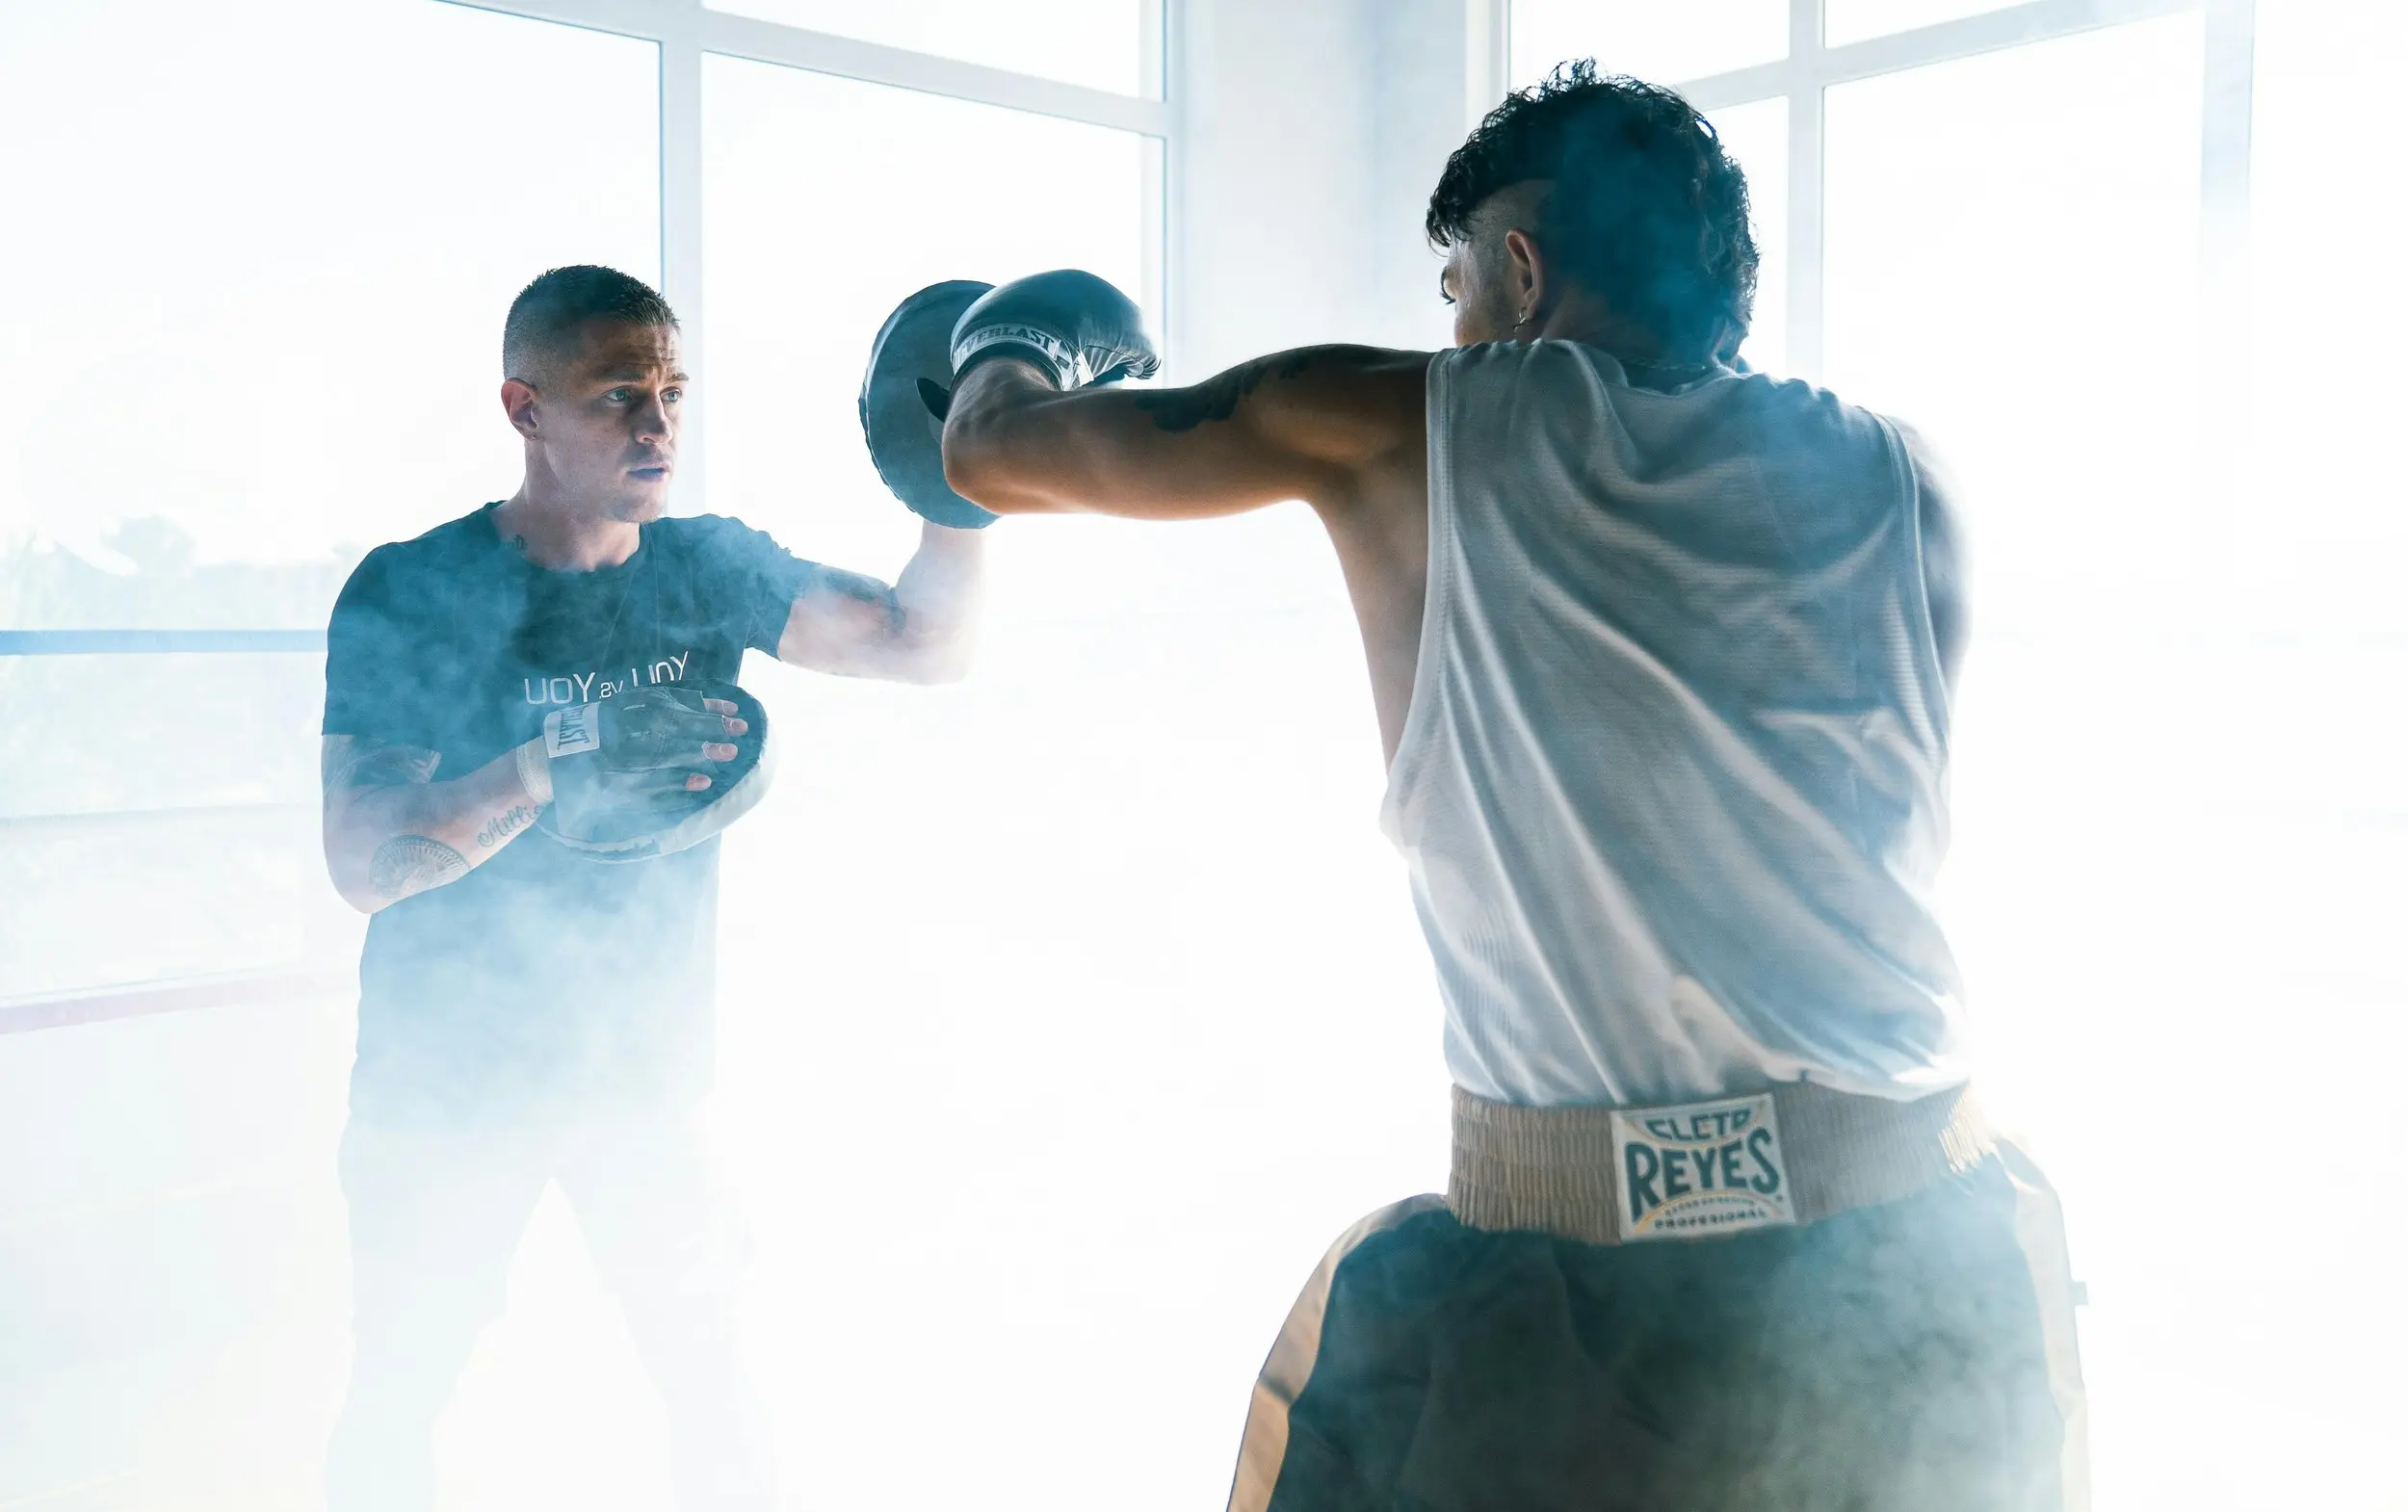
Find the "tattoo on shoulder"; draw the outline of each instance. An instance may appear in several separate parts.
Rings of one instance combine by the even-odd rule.
[[[1174,432],[1191,430],[1207,421],[1225,421],[1232,417],[1240,404],[1269,376],[1285,379],[1302,374],[1312,363],[1316,354],[1309,349],[1260,358],[1235,367],[1203,383],[1187,388],[1139,394],[1135,402],[1138,408],[1152,415],[1159,430]]]
[[[847,598],[883,611],[887,615],[891,626],[900,630],[904,613],[898,594],[892,587],[866,575],[838,568],[822,568],[818,578],[819,585]]]
[[[353,737],[334,737],[329,740],[322,755],[322,784],[328,792],[351,787],[394,787],[430,783],[441,760],[439,752],[394,743],[380,743]]]
[[[379,847],[371,858],[369,873],[370,885],[380,897],[393,901],[455,879],[469,870],[467,861],[455,847],[424,835],[403,835],[387,841]]]

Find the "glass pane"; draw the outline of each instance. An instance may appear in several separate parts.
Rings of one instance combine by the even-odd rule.
[[[1986,625],[2025,628],[2061,621],[2068,606],[2048,596],[2078,585],[2120,598],[2135,574],[2178,569],[2161,545],[2191,518],[2175,477],[2190,458],[2198,399],[2193,363],[2198,304],[2200,22],[2182,15],[1832,89],[1826,131],[1826,375],[1837,392],[1905,416],[1935,436],[1976,483]]]
[[[1604,68],[1659,83],[1673,84],[1781,59],[1788,54],[1789,0],[1687,0],[1675,6],[1653,0],[1512,0],[1509,13],[1510,79],[1515,88],[1532,83],[1564,59],[1593,56]]]
[[[1825,0],[1825,45],[1833,46],[2002,9],[2015,0]]]
[[[913,290],[952,277],[998,280],[1055,267],[1086,267],[1146,303],[1147,204],[1159,143],[1129,133],[740,60],[705,59],[705,246],[708,302],[708,469],[713,509],[742,515],[806,556],[884,573],[908,554],[919,527],[879,482],[863,445],[854,404],[871,341],[892,308]],[[1125,553],[1149,554],[1160,544],[1139,527],[1072,521],[1070,531],[1033,546],[1027,532],[991,533],[1011,569],[999,573],[997,613],[1055,614],[1067,600],[1098,613],[1113,601],[1094,585],[1126,577]],[[876,227],[875,256],[827,232],[831,206],[849,222]]]
[[[2221,809],[2206,828],[2224,863],[2198,935],[2214,941],[2224,1015],[2258,1085],[2323,1086],[2339,1062],[2391,1066],[2408,1058],[2408,954],[2398,948],[2408,801],[2399,756],[2408,740],[2408,516],[2396,439],[2408,403],[2408,309],[2395,296],[2395,228],[2408,219],[2408,119],[2397,93],[2400,60],[2408,55],[2408,7],[2345,0],[2290,0],[2257,7],[2248,314],[2225,449],[2239,477],[2222,495],[2235,622],[2200,702],[2217,715]],[[2134,1503],[2247,1508],[2286,1501],[2378,1505],[2396,1480],[2388,1384],[2373,1365],[2408,1349],[2408,1300],[2396,1286],[2397,1257],[2408,1245],[2408,1217],[2395,1203],[2364,1203],[2355,1171],[2294,1172],[2280,1151],[2254,1152],[2244,1189],[2284,1192],[2296,1211],[2328,1213],[2317,1241],[2257,1260],[2250,1283],[2302,1298],[2243,1367],[2253,1379],[2326,1379],[2320,1392],[2254,1394],[2225,1410],[2220,1438],[2268,1448],[2213,1471],[2167,1448],[2160,1476]],[[2389,1101],[2342,1098],[2321,1120],[2320,1135],[2356,1148],[2388,1137]],[[2203,1342],[2172,1335],[2166,1373],[2196,1378],[2212,1369]],[[2299,1033],[2258,1032],[2269,1003],[2299,1003]]]
[[[2329,1077],[2333,1045],[2386,1059],[2399,1044],[2397,1013],[2342,978],[2381,969],[2365,894],[2396,889],[2375,835],[2287,810],[2301,786],[2324,787],[2358,763],[2344,730],[2395,749],[2399,719],[2266,648],[2280,607],[2231,587],[2215,564],[2227,452],[2207,423],[2249,366],[2219,322],[2211,347],[2201,260],[2203,21],[2194,12],[1831,90],[1827,123],[1827,374],[1834,390],[1918,422],[1954,463],[1965,506],[1974,637],[1953,733],[1956,842],[1941,896],[1965,968],[1993,1107],[2034,1144],[2064,1198],[2076,1269],[2101,1300],[2082,1316],[2082,1366],[2115,1431],[2096,1439],[2097,1504],[2246,1509],[2308,1499],[2346,1504],[2389,1479],[2350,1385],[2287,1411],[2281,1388],[2232,1389],[2343,1370],[2341,1354],[2305,1342],[2352,1327],[2340,1298],[2382,1294],[2399,1220],[2383,1205],[2362,1206],[2356,1173],[2301,1169],[2290,1151],[2240,1142],[2213,1166],[2134,1186],[2117,1154],[2204,1113],[2200,1086],[2311,1086]],[[2237,1191],[2281,1192],[2289,1211],[2333,1214],[2313,1248],[2267,1225],[2202,1256],[2186,1229]],[[2201,1339],[2196,1323],[2240,1289],[2334,1297],[2318,1322]],[[2320,1125],[2336,1140],[2374,1139],[2381,1113],[2348,1107]],[[2299,508],[2295,491],[2246,506],[2271,534]],[[2314,404],[2282,446],[2330,435],[2334,418]],[[2264,1031],[2294,1002],[2319,1028],[2291,1037]],[[2329,305],[2300,350],[2325,350],[2333,334]],[[2353,1454],[2362,1478],[2348,1489],[2333,1473]],[[2255,765],[2240,753],[2278,746],[2283,759]],[[2318,120],[2322,150],[2347,139]],[[2235,1447],[2202,1463],[2204,1442]]]
[[[0,131],[46,145],[13,164],[10,197],[20,234],[0,238],[0,282],[27,293],[0,309],[0,626],[321,626],[335,586],[367,546],[414,534],[516,486],[519,450],[496,404],[500,325],[511,296],[547,265],[607,261],[649,279],[659,271],[657,49],[647,43],[423,0],[257,0],[202,7],[95,0],[86,5],[10,8],[0,40]]]
[[[1757,372],[1787,373],[1789,162],[1789,101],[1777,98],[1710,112],[1709,119],[1747,177],[1752,227],[1760,253],[1759,278],[1751,331],[1741,355]]]
[[[2389,253],[2367,265],[2353,251],[2362,225],[2383,237],[2408,218],[2408,189],[2395,166],[2408,161],[2408,120],[2395,89],[2399,60],[2408,57],[2408,7],[2359,4],[2354,0],[2292,0],[2260,8],[2257,23],[2251,245],[2255,360],[2251,365],[2250,501],[2286,501],[2279,509],[2248,506],[2235,527],[2240,561],[2279,620],[2382,637],[2389,686],[2400,686],[2401,638],[2408,635],[2408,499],[2390,445],[2408,407],[2408,308],[2389,288],[2396,279]],[[2355,355],[2345,383],[2299,381],[2300,357],[2335,346]],[[2408,793],[2387,778],[2385,801],[2397,810]]]
[[[356,918],[330,894],[319,854],[316,753],[324,659],[308,655],[213,654],[0,658],[0,998],[332,960],[356,937]]]
[[[1159,97],[1161,70],[1161,0],[716,0],[711,9],[1126,94]]]

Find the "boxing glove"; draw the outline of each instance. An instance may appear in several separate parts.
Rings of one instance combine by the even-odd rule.
[[[1160,358],[1145,332],[1138,305],[1106,280],[1079,270],[1060,270],[1027,276],[997,286],[969,305],[955,326],[950,350],[955,381],[971,365],[989,356],[1009,355],[1034,362],[1064,391],[1126,378],[1149,378],[1159,370]]]

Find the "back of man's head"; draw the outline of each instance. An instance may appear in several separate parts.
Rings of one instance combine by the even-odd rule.
[[[1587,288],[1617,317],[1657,339],[1667,355],[1688,360],[1734,348],[1751,317],[1759,255],[1749,225],[1745,178],[1706,120],[1677,93],[1626,77],[1600,73],[1592,60],[1560,65],[1546,81],[1507,96],[1451,157],[1430,200],[1425,228],[1436,247],[1477,242],[1487,227],[1482,211],[1501,192],[1523,183],[1545,186],[1531,234],[1551,269]]]
[[[678,321],[667,301],[645,283],[611,268],[591,264],[553,268],[534,279],[513,300],[506,321],[503,351],[504,376],[538,387],[577,352],[585,326],[596,320],[676,328]]]

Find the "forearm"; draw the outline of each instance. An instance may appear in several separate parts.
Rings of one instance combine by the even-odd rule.
[[[537,740],[530,762],[511,750],[458,779],[335,787],[327,802],[324,841],[330,873],[339,893],[361,912],[374,913],[407,896],[452,882],[488,860],[531,826],[551,796]]]
[[[1058,392],[1030,364],[995,359],[968,372],[954,398],[943,438],[948,482],[962,496],[1000,514],[1088,512],[1196,517],[1236,512],[1297,495],[1295,468],[1273,469],[1284,457],[1252,443],[1245,420],[1225,411],[1215,432],[1200,436],[1147,410],[1188,391],[1133,391],[1106,387]]]
[[[1138,390],[1103,387],[1059,393],[1034,365],[1001,358],[969,369],[954,393],[943,436],[946,477],[959,494],[998,513],[1086,511],[1155,520],[1218,516],[1297,498],[1324,506],[1347,498],[1367,475],[1422,447],[1425,353],[1335,347],[1304,349],[1255,359],[1191,387]]]

